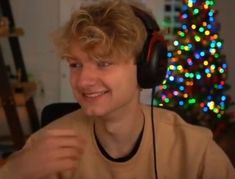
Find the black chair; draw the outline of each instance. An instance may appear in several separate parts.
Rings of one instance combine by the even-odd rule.
[[[41,127],[43,127],[53,121],[57,119],[80,108],[80,105],[77,103],[72,103],[64,102],[62,103],[53,103],[48,105],[43,108],[41,115]]]

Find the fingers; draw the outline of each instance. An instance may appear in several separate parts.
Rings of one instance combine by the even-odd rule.
[[[82,155],[84,151],[85,143],[86,143],[83,137],[73,130],[63,129],[54,129],[50,130],[48,129],[36,134],[30,138],[27,142],[25,147],[21,150],[17,152],[12,156],[8,162],[9,169],[13,171],[15,170],[19,170],[18,174],[19,174],[20,178],[41,178],[53,174],[67,170],[71,170],[76,168],[78,166],[78,162]]]
[[[41,135],[36,136],[29,141],[30,144],[27,145],[30,146],[35,145],[33,146],[40,145],[41,145],[42,142],[44,145],[44,147],[48,148],[48,149],[52,147],[56,148],[61,147],[78,147],[78,148],[85,145],[85,139],[80,135],[76,131],[67,129],[54,129],[50,130],[47,130],[40,134]]]

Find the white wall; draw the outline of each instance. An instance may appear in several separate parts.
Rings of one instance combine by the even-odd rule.
[[[235,100],[235,34],[234,36],[235,30],[235,11],[234,13],[235,1],[233,0],[217,0],[217,3],[216,7],[218,10],[218,20],[221,24],[221,29],[220,34],[222,38],[224,41],[224,45],[223,54],[226,56],[227,62],[229,66],[229,71],[228,84],[231,85],[231,89],[229,90],[229,94],[232,98],[234,102]],[[235,111],[235,107],[234,105],[231,109],[231,110]]]
[[[50,33],[58,27],[59,23],[59,5],[58,0],[10,0],[12,7],[16,25],[22,27],[26,34],[22,37],[20,37],[20,41],[27,71],[31,79],[36,81],[38,85],[38,90],[36,96],[36,103],[39,111],[46,104],[59,100],[59,60],[55,55],[50,40]]]

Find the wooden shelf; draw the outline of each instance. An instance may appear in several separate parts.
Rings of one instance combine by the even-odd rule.
[[[22,28],[14,28],[14,30],[12,31],[8,31],[0,33],[0,38],[12,37],[16,37],[24,35],[24,32]]]
[[[14,93],[14,101],[15,99],[16,106],[21,106],[25,105],[28,100],[35,94],[36,90],[36,84],[33,82],[24,82],[22,83],[16,83],[12,85],[12,86]],[[2,103],[0,99],[0,106],[2,106]]]

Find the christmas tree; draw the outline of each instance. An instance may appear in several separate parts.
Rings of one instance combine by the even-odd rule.
[[[214,8],[215,4],[215,0],[183,0],[182,10],[179,17],[181,25],[177,33],[176,38],[173,42],[173,50],[168,52],[169,64],[166,79],[161,86],[155,97],[154,104],[166,108],[172,109],[179,113],[187,121],[191,123],[208,127],[214,131],[217,130],[219,125],[228,123],[231,117],[227,109],[232,104],[230,97],[226,93],[229,87],[226,83],[228,70],[228,66],[226,62],[225,56],[221,53],[223,45],[223,41],[220,37],[218,33],[220,29],[219,23],[215,19],[217,12]]]

